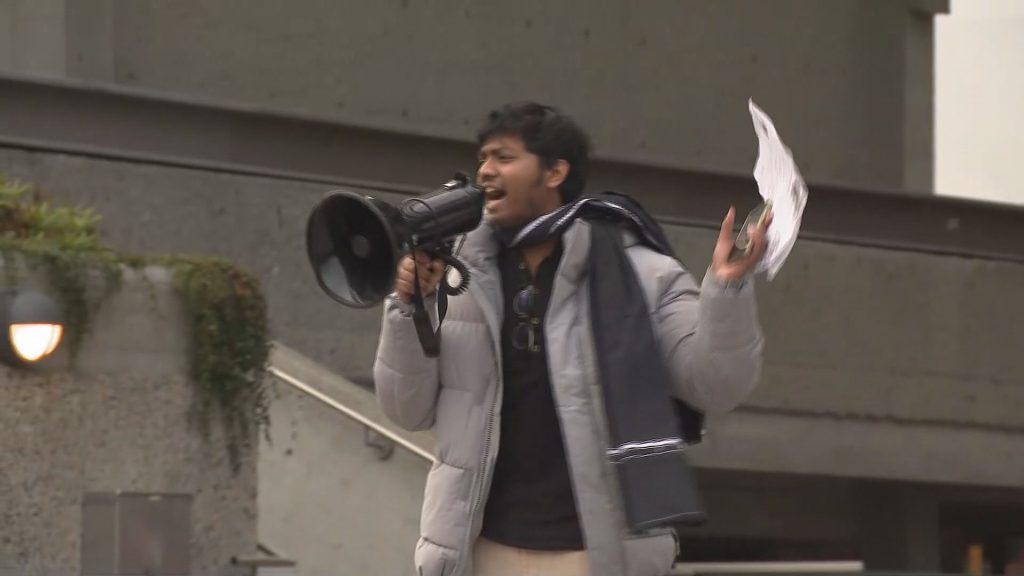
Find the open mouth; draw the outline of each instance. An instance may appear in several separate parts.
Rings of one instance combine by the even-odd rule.
[[[486,189],[485,192],[485,206],[488,206],[494,203],[499,202],[506,197],[506,193],[504,190],[496,189]]]

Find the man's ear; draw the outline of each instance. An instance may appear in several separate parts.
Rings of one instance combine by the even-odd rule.
[[[544,179],[545,186],[549,188],[558,189],[564,183],[569,173],[570,165],[565,159],[558,159],[551,167],[545,170]]]

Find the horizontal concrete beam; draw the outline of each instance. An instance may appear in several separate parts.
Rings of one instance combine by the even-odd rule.
[[[476,151],[473,142],[333,123],[324,119],[219,102],[215,103],[117,87],[0,74],[0,127],[0,146],[50,152],[61,152],[220,172],[279,178],[293,181],[368,188],[405,194],[418,194],[449,178],[453,170],[472,170]],[[880,190],[856,190],[813,183],[801,231],[805,239],[1024,262],[1024,209],[955,199],[904,194]],[[665,222],[716,229],[729,204],[747,210],[759,200],[752,177],[681,169],[598,157],[592,170],[591,190],[614,189],[632,193]]]
[[[1024,460],[1019,457],[1024,440],[1024,432],[844,418],[741,408],[735,412],[712,419],[709,425],[710,432],[703,445],[690,450],[691,462],[700,467],[749,471],[789,473],[854,478],[864,478],[1018,488],[1024,484]]]

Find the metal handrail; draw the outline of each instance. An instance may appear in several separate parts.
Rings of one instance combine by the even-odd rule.
[[[821,574],[860,573],[864,572],[864,563],[860,561],[809,561],[803,562],[720,562],[698,563],[684,563],[676,564],[670,575],[677,576],[692,576],[722,574]]]
[[[230,559],[231,565],[254,568],[267,567],[295,567],[297,563],[293,560],[284,558],[263,556],[235,556]]]
[[[272,374],[279,379],[325,404],[335,410],[370,429],[405,449],[429,462],[434,463],[434,456],[429,452],[395,433],[387,427],[375,422],[307,384],[296,377],[275,366],[271,365],[268,370]]]

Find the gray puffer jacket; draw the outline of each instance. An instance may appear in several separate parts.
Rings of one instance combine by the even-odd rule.
[[[430,359],[423,355],[408,308],[391,298],[386,305],[374,372],[377,399],[389,419],[409,430],[433,429],[436,436],[436,462],[427,478],[421,520],[421,537],[413,554],[418,573],[424,576],[472,576],[472,547],[481,529],[483,512],[498,451],[502,396],[500,338],[503,311],[501,285],[497,265],[497,247],[486,224],[469,234],[459,256],[471,269],[472,279],[468,293],[451,298],[444,323],[440,358]],[[579,220],[563,235],[563,255],[554,281],[545,327],[549,368],[580,520],[592,571],[596,575],[660,576],[670,571],[676,551],[674,535],[669,530],[639,535],[627,532],[616,474],[606,460],[606,426],[590,328],[589,297],[586,269],[590,244],[590,226]],[[762,340],[751,281],[740,288],[722,286],[707,273],[701,290],[677,261],[627,239],[627,253],[638,274],[665,362],[673,377],[677,396],[705,412],[722,412],[736,406],[757,384],[761,367]]]

